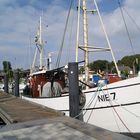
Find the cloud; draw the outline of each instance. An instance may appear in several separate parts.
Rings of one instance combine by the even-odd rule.
[[[65,26],[66,18],[68,10],[68,5],[66,1],[56,0],[51,1],[39,0],[41,1],[33,0],[25,0],[24,2],[20,0],[1,0],[0,3],[0,55],[0,66],[3,60],[8,60],[20,67],[24,67],[29,68],[29,63],[31,63],[31,59],[26,59],[29,58],[29,50],[32,60],[35,46],[34,38],[37,31],[39,20],[39,16],[43,14],[42,19],[43,19],[42,23],[43,29],[43,37],[46,42],[45,46],[47,51],[45,53],[47,57],[48,52],[53,52],[53,64],[54,64],[60,47]],[[102,12],[101,14],[113,49],[115,53],[116,58],[119,59],[128,54],[132,54],[132,52],[126,32],[123,21],[121,15],[119,7],[108,12]],[[65,48],[62,58],[63,63],[67,62],[63,57],[69,59],[65,56],[73,57],[73,61],[75,58],[75,52],[76,28],[76,20],[77,16],[76,13],[76,9],[72,9],[70,20],[68,27],[67,35],[64,43]],[[93,44],[99,46],[107,46],[105,39],[101,39],[104,37],[97,15],[93,15],[89,14],[88,16],[90,21],[89,26],[89,45]],[[140,1],[134,0],[124,0],[122,6],[128,11],[130,15],[134,18],[137,25],[140,25],[140,20],[139,15],[140,11],[139,9]],[[139,31],[134,24],[128,15],[124,13],[128,28],[133,42],[135,42],[134,48],[136,52],[140,52],[138,45],[139,45]],[[95,59],[91,59],[91,61],[96,59],[102,58],[107,58],[111,59],[109,55],[104,54],[98,55],[96,54],[94,55]],[[83,39],[80,33],[80,44],[83,44]],[[99,7],[100,5],[101,0],[97,0]],[[31,50],[28,49],[30,45]],[[72,46],[71,48],[67,46]],[[14,61],[16,57],[16,62]],[[72,52],[72,55],[69,53]]]
[[[117,60],[122,58],[123,56],[128,55],[134,55],[133,50],[134,49],[136,54],[140,52],[139,46],[138,44],[140,43],[138,37],[140,33],[140,30],[136,27],[135,22],[140,28],[140,20],[139,16],[140,10],[138,7],[138,6],[140,3],[140,1],[136,1],[136,0],[133,1],[129,0],[125,0],[122,5],[122,8],[126,10],[133,19],[135,21],[132,21],[132,20],[124,10],[123,11],[125,19],[129,33],[133,46],[133,49],[132,48],[129,40],[128,35],[126,31],[125,25],[119,7],[110,12],[106,12],[102,13],[101,14],[107,34],[108,34],[109,38]],[[92,22],[92,26],[93,24],[95,28],[93,28],[89,31],[93,31],[93,35],[94,33],[95,37],[93,37],[93,43],[97,44],[102,46],[106,44],[105,42],[106,41],[101,39],[103,36],[103,32],[100,26],[99,27],[99,22],[97,22],[98,19],[95,15],[94,18],[94,22]],[[99,58],[107,58],[108,56],[109,55],[104,55]]]
[[[10,61],[14,61],[14,58],[17,57],[17,65],[24,61],[21,60],[27,57],[27,51],[25,51],[29,45],[30,41],[30,37],[31,39],[31,46],[35,48],[36,47],[35,45],[34,38],[36,34],[39,24],[39,17],[42,13],[42,9],[41,11],[39,7],[43,7],[44,3],[44,2],[41,3],[33,1],[30,0],[28,4],[23,6],[23,4],[21,4],[15,0],[15,4],[13,5],[10,0],[8,1],[1,1],[2,12],[0,16],[1,25],[0,28],[0,50],[1,62],[3,59],[8,59],[10,58]],[[44,40],[47,40],[47,47],[48,51],[56,51],[55,48],[56,48],[58,52],[58,48],[60,44],[60,40],[62,39],[62,35],[64,28],[65,21],[67,9],[62,5],[58,5],[58,2],[53,1],[53,6],[47,5],[47,9],[43,10],[43,34]],[[33,52],[30,53],[35,53],[32,49]],[[48,28],[46,27],[48,24]],[[27,64],[26,67],[28,67]],[[45,29],[45,34],[44,32]],[[9,56],[10,53],[10,57]]]

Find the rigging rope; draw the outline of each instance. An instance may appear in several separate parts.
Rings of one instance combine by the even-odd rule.
[[[122,9],[124,9],[124,10],[128,16],[136,26],[139,31],[140,31],[140,27],[138,25],[132,17],[128,12],[126,9],[126,8],[123,7]]]
[[[96,94],[93,94],[90,100],[87,104],[85,104],[87,105],[82,108],[80,113],[76,116],[73,118],[76,118],[81,115],[82,113],[84,117],[85,113],[86,114],[88,108],[90,107],[94,100],[97,96],[99,94],[98,90],[99,91],[98,87],[97,90],[95,93]],[[85,110],[84,115],[83,112],[85,109],[86,111]]]
[[[94,100],[95,100],[95,104],[94,104],[93,108],[90,113],[87,120],[86,121],[87,124],[89,120],[90,119],[97,102],[97,98],[96,98],[100,93],[101,90],[103,94],[105,94],[103,89],[101,88],[104,86],[99,85],[99,87],[98,87],[96,92],[94,93],[96,94],[93,94],[91,99],[90,100],[87,104],[85,104],[87,105],[82,108],[80,113],[76,116],[73,118],[76,118],[81,115],[82,113],[84,117],[86,113],[87,113],[87,109],[91,106]],[[112,103],[111,99],[110,99],[109,103],[112,107],[113,109],[112,112],[114,110],[113,114],[115,119],[116,124],[120,132],[120,130],[119,125],[116,119],[115,114],[117,115],[117,116],[124,126],[128,131],[129,133],[133,133],[131,131],[122,119],[119,114],[115,108],[114,106],[113,108],[113,103]],[[130,115],[136,116],[134,117],[140,118],[140,116],[139,116],[123,107],[121,105],[115,101],[113,102],[117,103],[120,107],[122,107],[122,109],[124,109],[128,112],[132,114]],[[84,113],[84,115],[83,112],[83,110],[86,110]],[[108,94],[109,94],[109,92],[107,89]],[[108,90],[107,84],[106,86]],[[110,96],[108,97],[110,98]]]
[[[127,130],[129,131],[127,132],[133,133],[131,131],[127,126],[120,116],[118,112],[116,110],[112,103],[111,98],[109,101],[109,102],[117,116],[118,116],[119,119]],[[106,84],[107,91],[109,95],[109,93],[108,88]],[[109,97],[110,98],[110,94]]]
[[[115,101],[114,102],[120,106],[121,107],[123,107],[121,108],[128,112],[132,115],[139,119],[140,119],[140,116],[136,114],[131,111],[130,111],[124,107],[120,104]]]
[[[92,110],[91,111],[89,116],[86,122],[88,123],[89,119],[90,119],[92,114],[93,114],[93,111],[95,107],[97,102],[97,98],[96,99],[96,100]],[[97,95],[99,95],[100,91],[102,91],[102,86],[99,86],[99,90],[98,91],[99,93],[95,96],[97,97]]]
[[[71,46],[69,47],[68,47],[67,54],[67,58],[66,63],[67,65],[70,59],[70,56],[73,56],[71,55],[70,54],[70,48],[72,45],[72,32],[74,19],[73,17],[74,15],[72,12],[72,17],[71,26],[69,38],[70,42],[68,46]]]
[[[101,90],[104,95],[104,92],[102,88],[104,86],[99,85],[100,88],[98,92],[100,93]],[[90,113],[90,114],[86,122],[88,123],[89,119],[90,119],[92,114],[93,114],[93,109]],[[115,118],[115,121],[120,132],[120,129],[115,116],[114,112],[112,111]],[[96,100],[93,108],[95,108],[97,102],[97,98]],[[109,98],[110,98],[110,97],[109,96]]]
[[[135,53],[132,41],[130,35],[129,31],[128,30],[128,29],[124,15],[123,11],[123,7],[122,9],[121,4],[119,0],[118,1],[118,3],[122,17],[125,27],[126,31],[130,44],[133,54],[135,55]]]
[[[86,106],[82,111],[85,109],[86,111],[84,114],[85,115],[87,111],[87,107],[88,109],[90,107],[94,100],[97,96],[97,94],[98,96],[101,90],[104,95],[104,89],[103,91],[102,86],[99,85],[99,86],[96,93],[95,93],[94,97],[92,97],[88,104]],[[116,110],[113,106],[111,99],[110,100],[109,103],[112,107],[114,111],[113,114],[114,116],[115,117],[115,116],[114,112],[115,112],[119,119],[122,123],[124,126],[128,131],[129,132],[131,133],[131,131],[127,126],[120,116]],[[92,114],[93,114],[93,109],[90,113],[90,114],[86,122],[88,123],[89,119],[90,119]],[[117,122],[116,117],[115,120],[115,121],[119,130],[120,130],[119,126]],[[96,100],[93,108],[95,108],[97,102],[97,98]],[[137,115],[136,117],[138,117]],[[110,98],[110,95],[109,97]],[[130,114],[130,111],[129,112]],[[134,116],[134,113],[133,114]]]
[[[63,35],[62,40],[62,41],[59,52],[57,58],[56,64],[55,68],[58,68],[60,64],[60,61],[62,52],[64,45],[64,41],[65,37],[68,24],[70,13],[72,7],[73,1],[74,0],[71,0],[70,3],[70,5],[67,17],[65,26]]]
[[[116,124],[118,128],[119,132],[121,132],[119,125],[117,121],[117,116],[116,118],[115,113],[112,109],[112,113],[114,117]]]

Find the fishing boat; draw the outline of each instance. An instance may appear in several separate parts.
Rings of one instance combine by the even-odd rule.
[[[107,41],[108,47],[106,48],[97,47],[88,45],[88,40],[87,13],[86,0],[82,0],[82,2],[79,0],[78,5],[77,35],[76,50],[76,62],[78,63],[78,49],[84,50],[85,56],[84,61],[85,59],[85,77],[86,89],[83,89],[82,92],[85,96],[86,100],[85,104],[82,107],[81,112],[83,115],[83,121],[115,132],[128,133],[139,133],[140,131],[140,76],[135,77],[123,80],[116,81],[112,83],[107,84],[104,80],[100,80],[97,86],[92,88],[87,87],[89,78],[89,70],[87,66],[89,62],[88,57],[89,49],[92,49],[94,51],[110,51],[119,77],[120,75],[119,70],[116,63],[115,59],[108,37],[97,5],[96,0],[94,2],[96,8],[96,12],[98,15]],[[69,117],[69,94],[67,88],[66,90],[67,85],[66,72],[66,67],[57,68],[56,70],[45,69],[42,67],[42,63],[40,63],[40,70],[30,74],[29,86],[26,90],[27,96],[23,95],[22,94],[22,98],[32,102],[36,103],[64,112]],[[79,36],[80,14],[81,8],[83,15],[83,22],[84,44],[82,45],[79,44]],[[42,56],[42,51],[41,32],[38,40],[40,40],[39,44],[39,48],[40,56]],[[90,12],[94,12],[94,10]]]

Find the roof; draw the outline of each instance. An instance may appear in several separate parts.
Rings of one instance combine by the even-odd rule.
[[[35,72],[34,72],[29,75],[31,76],[41,74],[47,73],[45,72],[48,70],[43,70]]]

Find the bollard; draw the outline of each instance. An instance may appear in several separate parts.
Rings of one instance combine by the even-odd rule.
[[[5,72],[4,77],[4,92],[9,93],[8,82],[8,76]]]
[[[74,118],[79,119],[79,115],[80,111],[79,106],[79,93],[78,78],[78,63],[74,62],[72,62],[68,64],[68,69],[69,85],[69,103],[70,113],[70,117],[76,117]]]
[[[14,91],[14,95],[17,97],[19,97],[19,72],[17,71],[15,71],[14,76],[15,84]]]

